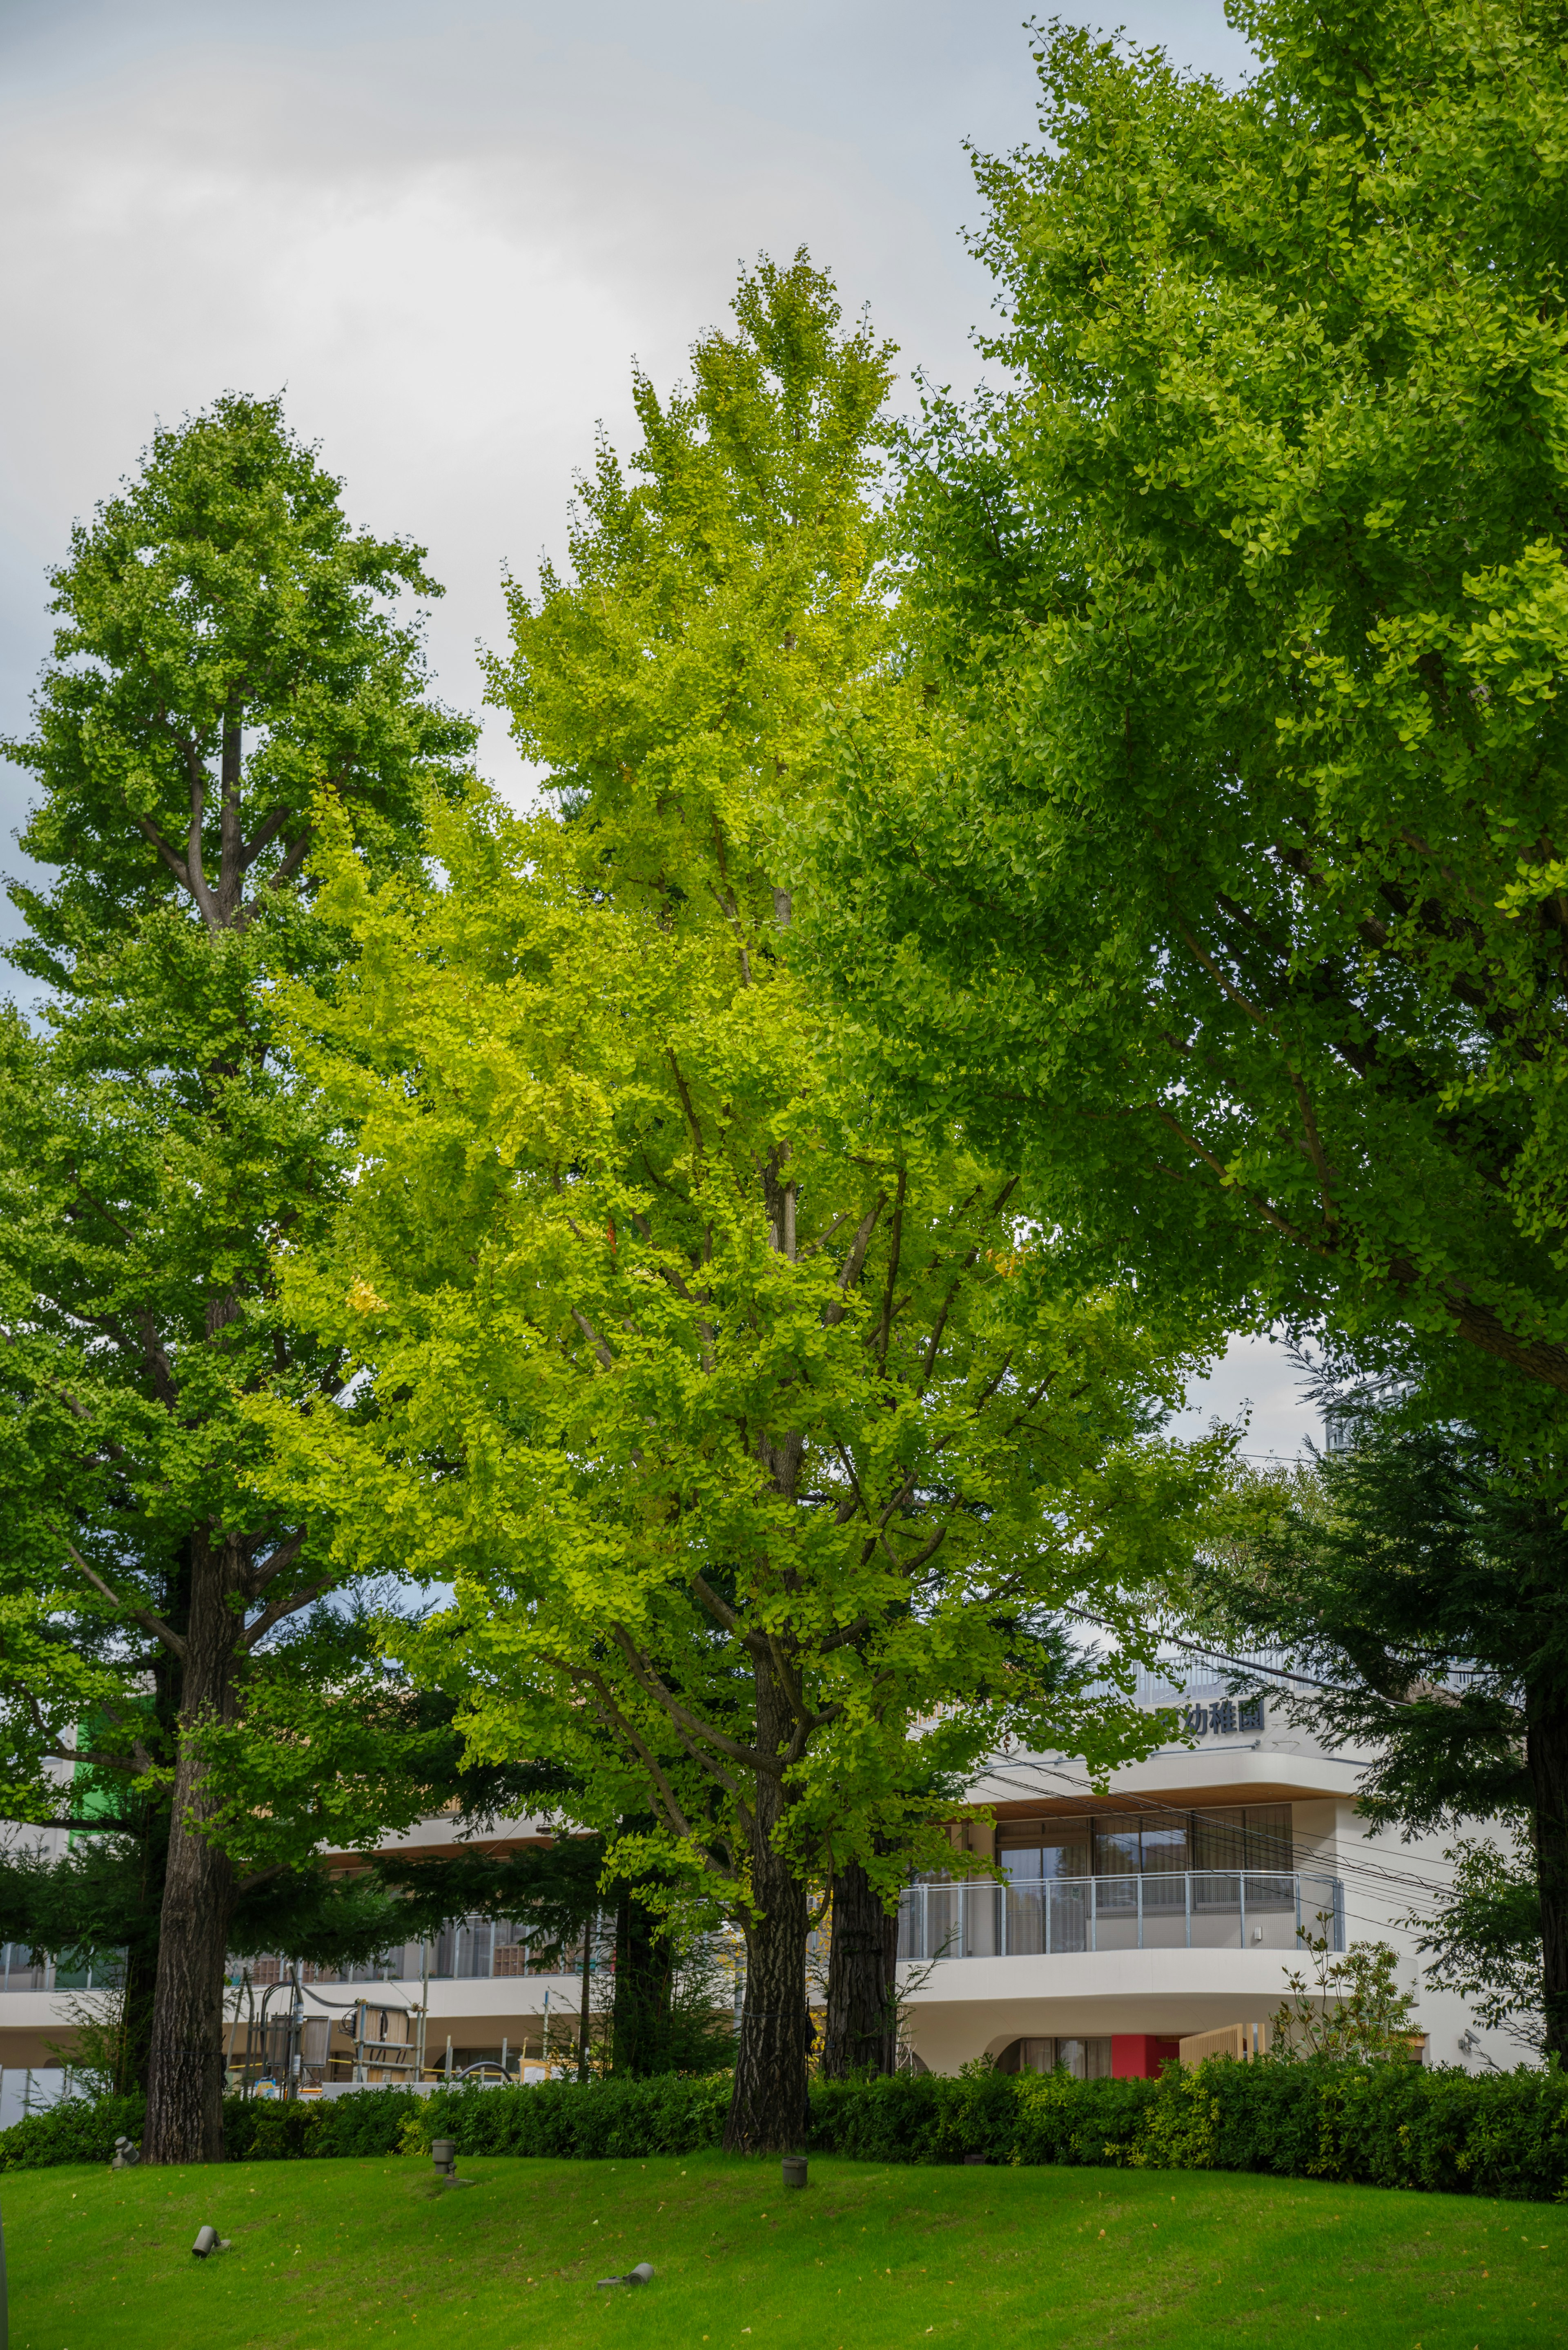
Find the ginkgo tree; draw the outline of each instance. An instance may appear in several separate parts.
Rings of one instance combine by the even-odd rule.
[[[308,1658],[338,1691],[353,1657],[346,1613],[324,1607],[338,1580],[297,1509],[261,1502],[245,1482],[257,1436],[243,1400],[268,1383],[280,1398],[333,1393],[337,1367],[278,1320],[271,1252],[348,1179],[344,1141],[279,1054],[272,975],[326,970],[343,936],[313,924],[306,862],[320,806],[331,805],[377,866],[418,865],[424,793],[458,790],[475,730],[432,698],[417,624],[399,616],[399,598],[438,595],[417,546],[350,525],[338,481],[289,429],[279,401],[231,394],[153,437],[140,468],[81,525],[50,579],[57,629],[26,739],[0,745],[36,791],[21,844],[45,873],[8,891],[27,929],[5,954],[42,992],[35,1016],[0,1007],[0,1798],[9,1820],[109,1835],[124,1900],[89,1903],[125,1950],[128,2073],[148,2085],[145,2159],[181,2163],[221,2157],[224,1959],[259,1890],[208,1832],[223,1811],[202,1740]],[[417,1815],[440,1739],[404,1771],[377,1826]],[[319,1823],[313,1802],[296,1822],[292,1863],[310,1877]],[[53,1897],[33,1911],[29,1931],[63,1912]]]
[[[741,1929],[749,1963],[728,2144],[753,2150],[798,2144],[805,2120],[810,1889],[854,1859],[891,1900],[912,1861],[950,1856],[929,1790],[1011,1734],[1070,1748],[1100,1773],[1163,1734],[1063,1631],[1072,1613],[1100,1618],[1125,1658],[1141,1648],[1144,1601],[1185,1550],[1212,1460],[1151,1434],[1183,1363],[1135,1294],[1063,1295],[1049,1247],[1016,1217],[1012,1176],[940,1128],[902,1128],[865,1087],[792,951],[789,827],[820,785],[835,703],[853,682],[899,693],[877,541],[874,480],[890,357],[864,327],[844,333],[830,284],[803,258],[742,279],[733,328],[696,347],[691,390],[665,402],[638,383],[644,443],[629,480],[607,450],[584,493],[568,576],[514,599],[514,654],[493,672],[522,744],[556,779],[555,806],[523,819],[480,795],[430,816],[436,879],[377,878],[344,833],[323,857],[321,905],[354,942],[333,999],[290,993],[295,1047],[359,1143],[358,1177],[325,1241],[281,1259],[287,1312],[357,1366],[352,1402],[273,1419],[272,1476],[310,1497],[345,1571],[383,1557],[450,1584],[452,1598],[415,1634],[389,1635],[418,1676],[457,1694],[474,1756],[548,1756],[571,1770],[584,1822],[610,1834],[612,1864]]]

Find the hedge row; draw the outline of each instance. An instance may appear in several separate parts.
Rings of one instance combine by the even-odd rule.
[[[1158,2081],[1030,2076],[917,2077],[813,2085],[808,2149],[889,2164],[954,2162],[979,2153],[996,2162],[1262,2172],[1340,2182],[1543,2200],[1568,2200],[1568,2076],[1556,2067],[1481,2076],[1399,2064],[1240,2063],[1220,2057],[1187,2071],[1171,2065]],[[462,2154],[595,2158],[687,2153],[719,2146],[732,2084],[728,2074],[484,2090],[473,2086],[421,2095],[391,2090],[288,2105],[230,2100],[224,2109],[230,2158],[256,2160],[426,2153],[434,2136],[453,2137]],[[63,2105],[0,2133],[0,2169],[109,2160],[117,2134],[140,2135],[140,2099]]]

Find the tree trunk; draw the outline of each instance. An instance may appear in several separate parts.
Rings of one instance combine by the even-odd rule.
[[[160,1941],[159,1926],[165,1883],[167,1847],[167,1817],[159,1813],[144,1818],[140,1829],[143,1876],[139,1914],[127,1940],[121,2005],[121,2025],[115,2085],[119,2093],[148,2091]]]
[[[674,1951],[661,1920],[643,1906],[629,1885],[622,1883],[617,1910],[615,1994],[612,2025],[612,2070],[618,2076],[647,2077],[668,2070]]]
[[[891,2074],[897,2062],[897,1964],[898,1918],[887,1912],[857,1861],[836,1875],[832,1884],[830,1958],[824,2029],[823,2073],[829,2078],[844,2078],[857,2073]]]
[[[774,1846],[787,1808],[782,1775],[758,1771],[753,1829],[751,1908],[742,1919],[747,1956],[747,1972],[732,2104],[723,2141],[725,2150],[743,2153],[797,2152],[805,2143],[808,2119],[806,2068],[811,2033],[805,1984],[808,1907],[806,1888]],[[770,1661],[759,1659],[755,1666],[758,1748],[764,1754],[784,1755],[794,1733],[794,1719]]]
[[[1544,2052],[1568,2063],[1568,1711],[1555,1690],[1538,1706],[1532,1704],[1525,1751],[1534,1796],[1534,1841],[1542,1930],[1545,2034]]]
[[[228,1930],[235,1898],[229,1857],[198,1833],[212,1806],[204,1763],[192,1734],[205,1719],[227,1719],[232,1711],[231,1675],[240,1619],[228,1607],[229,1560],[202,1544],[192,1544],[189,1619],[182,1674],[181,1724],[161,1921],[143,2159],[153,2164],[179,2164],[223,2160],[223,2004]]]
[[[805,1974],[809,1911],[805,1887],[775,1856],[765,1869],[753,1869],[753,1896],[762,1914],[744,1922],[747,1971],[732,2105],[723,2141],[725,2150],[742,2153],[798,2152],[805,2142],[808,2121],[806,2064],[810,2036]]]
[[[593,1911],[585,1920],[580,1983],[580,1997],[578,2028],[578,2083],[587,2083],[591,2077],[590,2043],[591,2022],[591,1982],[594,1937],[598,1914]]]

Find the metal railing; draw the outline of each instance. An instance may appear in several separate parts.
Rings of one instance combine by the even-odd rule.
[[[457,1920],[429,1939],[395,1946],[374,1960],[336,1968],[307,1963],[300,1969],[302,1983],[357,1987],[387,1983],[475,1980],[551,1979],[581,1973],[581,1942],[552,1953],[543,1944],[537,1956],[529,1947],[524,1930],[507,1922],[472,1916]],[[231,1987],[246,1978],[257,1989],[284,1981],[294,1964],[285,1954],[273,1953],[229,1960],[228,1978]]]
[[[8,1942],[0,1945],[0,1991],[83,1991],[117,1987],[120,1978],[124,1953],[114,1950],[77,1956],[73,1963],[62,1961],[51,1953],[36,1951],[31,1944]]]
[[[1340,1881],[1324,1874],[1203,1870],[1057,1879],[1005,1886],[988,1880],[919,1883],[907,1887],[900,1907],[898,1958],[923,1961],[962,1957],[1050,1956],[1127,1950],[1260,1948],[1277,1952],[1299,1950],[1303,1932],[1324,1935],[1336,1953],[1345,1948],[1344,1895]]]

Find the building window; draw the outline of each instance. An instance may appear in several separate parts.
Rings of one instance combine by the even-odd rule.
[[[1294,1867],[1292,1814],[1288,1804],[1137,1814],[1132,1811],[1028,1821],[1004,1820],[997,1827],[997,1857],[1010,1878],[1020,1887],[1054,1879],[1143,1876],[1180,1876],[1189,1871],[1290,1873]]]
[[[1014,1880],[1034,1882],[1050,1879],[1084,1877],[1091,1874],[1092,1823],[1088,1818],[1064,1818],[1047,1821],[999,1824],[997,1837],[999,1857]]]
[[[1019,2039],[1002,2051],[997,2061],[998,2070],[1010,2074],[1027,2072],[1048,2074],[1063,2069],[1075,2079],[1110,2078],[1112,2072],[1112,2043],[1110,2038],[1042,2037]]]

